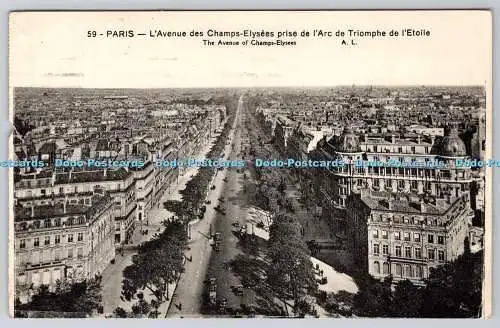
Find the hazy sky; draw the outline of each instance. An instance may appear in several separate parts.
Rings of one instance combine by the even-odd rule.
[[[242,86],[319,86],[360,84],[407,85],[413,84],[482,85],[491,77],[491,15],[487,12],[476,11],[396,12],[207,12],[67,13],[17,13],[10,16],[10,86],[142,88]],[[231,47],[203,47],[202,38],[152,38],[145,36],[126,38],[87,37],[88,30],[106,34],[106,30],[132,30],[149,35],[150,30],[190,31],[194,30],[206,32],[209,28],[219,31],[266,30],[275,32],[284,30],[295,31],[322,29],[332,31],[353,29],[365,30],[395,30],[400,33],[403,28],[425,29],[430,31],[431,37],[341,38],[283,38],[297,41],[297,46],[279,47],[245,46]],[[342,38],[349,42],[354,39],[358,46],[341,46]],[[232,40],[242,41],[250,38],[241,37]]]

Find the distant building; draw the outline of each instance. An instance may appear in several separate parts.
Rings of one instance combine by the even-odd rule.
[[[111,197],[100,190],[101,194],[92,193],[84,197],[70,197],[47,204],[26,204],[15,207],[15,254],[16,288],[21,291],[17,296],[26,297],[33,289],[42,284],[48,285],[50,289],[54,288],[58,280],[79,281],[86,278],[90,278],[101,273],[115,256],[114,239],[114,205]]]

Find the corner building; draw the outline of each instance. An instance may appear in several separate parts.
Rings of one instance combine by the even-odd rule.
[[[455,166],[455,160],[467,158],[465,145],[458,135],[457,129],[452,129],[441,141],[414,134],[372,134],[359,137],[347,128],[341,136],[321,141],[313,156],[323,159],[341,159],[347,164],[343,167],[327,169],[317,177],[318,194],[327,210],[323,210],[339,244],[349,251],[358,268],[377,278],[382,278],[392,275],[395,282],[407,278],[420,285],[428,275],[431,268],[455,259],[463,253],[474,214],[471,208],[470,198],[471,168]],[[384,165],[365,165],[371,163],[391,163],[412,162],[412,166]],[[356,165],[356,160],[364,160],[365,166]]]
[[[80,202],[75,204],[68,200],[62,203],[58,202],[41,205],[22,206],[18,205],[15,209],[15,267],[17,296],[22,297],[28,296],[30,292],[40,285],[47,285],[51,289],[55,288],[57,280],[79,281],[100,274],[115,256],[114,237],[114,205],[110,195],[101,191],[89,195],[85,197],[79,196]]]

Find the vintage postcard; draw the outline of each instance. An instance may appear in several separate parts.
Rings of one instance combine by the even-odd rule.
[[[491,267],[492,171],[500,166],[500,159],[492,158],[492,18],[489,10],[438,11],[263,11],[11,12],[9,26],[10,158],[0,159],[2,169],[10,170],[9,296],[11,316],[26,318],[69,317],[84,318],[268,318],[488,318],[491,311]]]

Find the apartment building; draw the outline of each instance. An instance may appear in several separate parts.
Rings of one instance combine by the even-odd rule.
[[[14,193],[14,197],[16,204],[26,206],[39,199],[43,202],[48,203],[52,199],[56,200],[74,196],[83,196],[92,192],[96,189],[103,189],[108,192],[113,199],[115,214],[115,235],[114,240],[116,244],[121,244],[127,242],[132,233],[135,226],[136,210],[137,205],[136,201],[136,192],[135,181],[132,172],[124,168],[116,169],[110,169],[90,168],[87,167],[83,168],[73,168],[66,170],[57,171],[51,169],[28,175],[21,176],[15,184]],[[71,202],[78,203],[76,198]]]
[[[429,268],[454,259],[463,252],[465,240],[474,214],[470,206],[470,185],[472,181],[471,168],[455,165],[455,160],[467,158],[465,146],[456,129],[451,129],[445,137],[439,140],[418,135],[368,134],[361,137],[346,129],[342,135],[320,142],[312,156],[317,159],[335,160],[341,159],[346,165],[323,170],[316,176],[317,194],[324,202],[323,213],[329,221],[335,238],[347,249],[352,250],[353,256],[366,271],[379,278],[392,273],[394,277],[412,278],[417,283],[428,275]]]
[[[115,256],[114,240],[113,236],[115,232],[114,219],[115,209],[112,197],[101,188],[96,188],[93,192],[83,195],[74,196],[69,195],[64,199],[55,199],[44,202],[36,201],[15,206],[14,228],[15,232],[15,271],[17,296],[27,296],[32,289],[42,284],[47,285],[53,290],[58,280],[78,281],[100,274]]]

